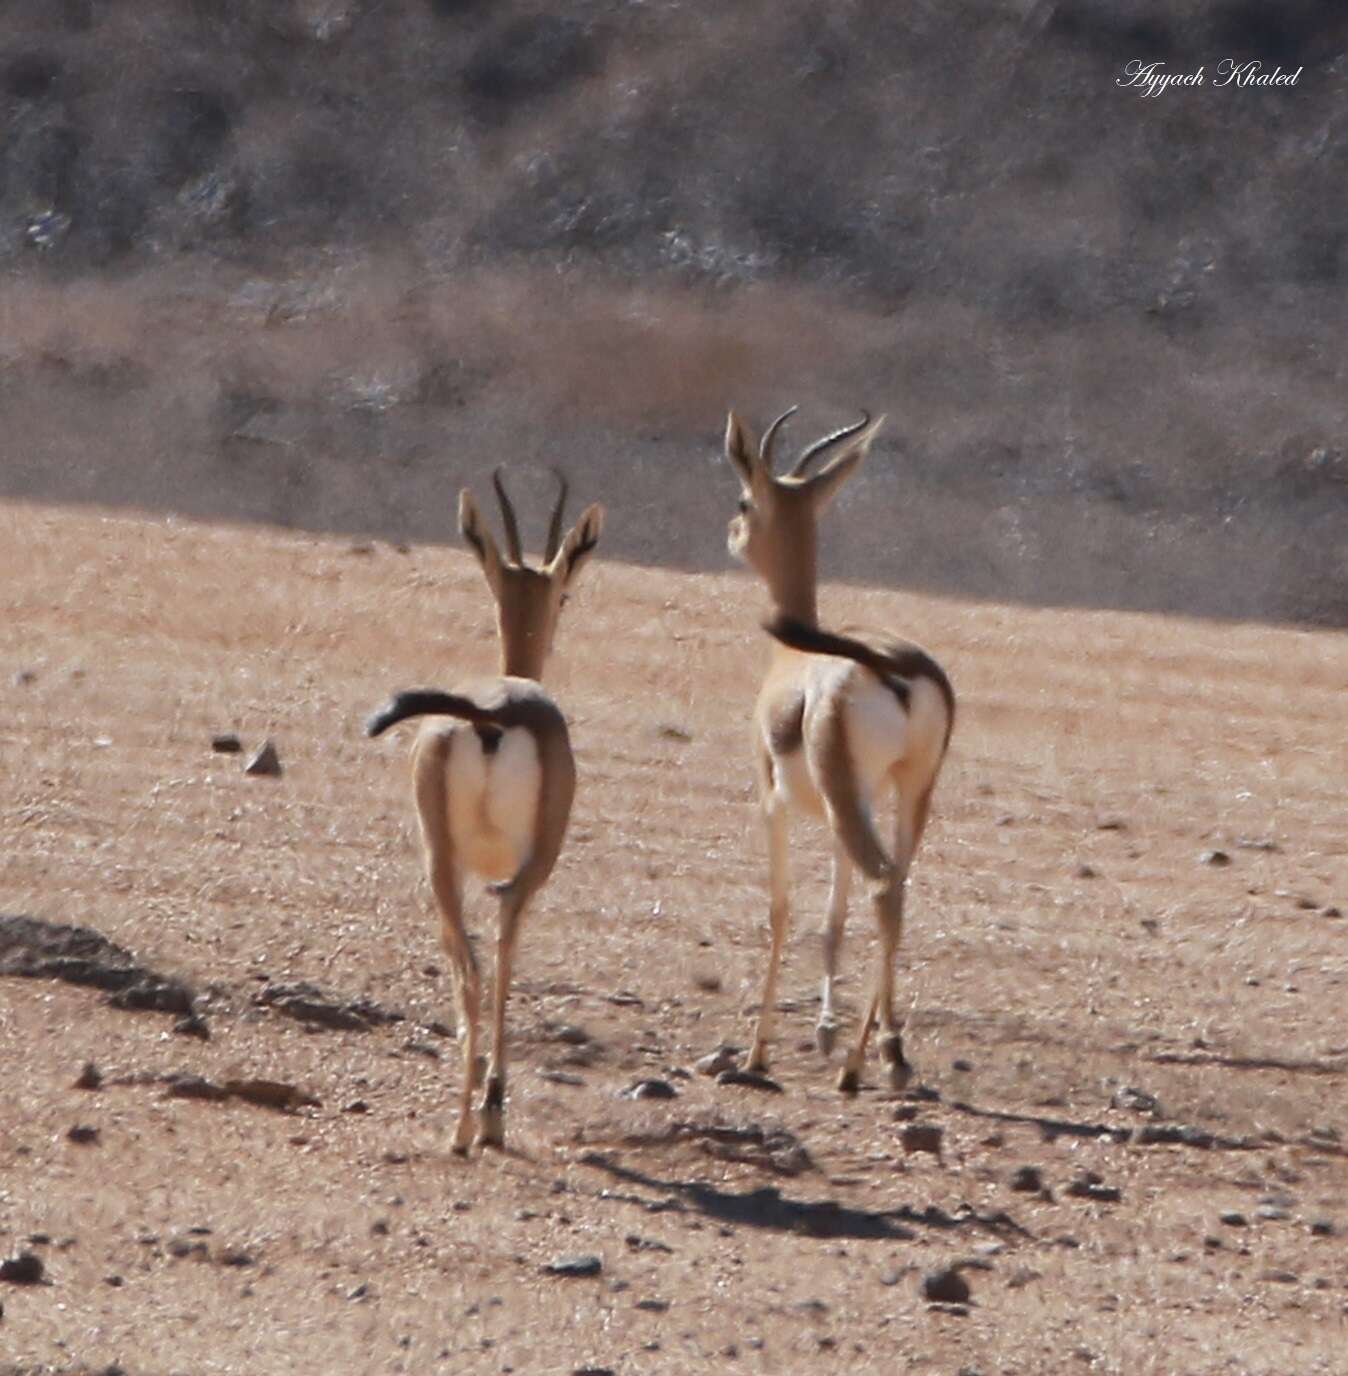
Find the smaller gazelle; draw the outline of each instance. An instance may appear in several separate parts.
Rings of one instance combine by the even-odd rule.
[[[953,727],[955,706],[950,680],[934,659],[915,645],[876,633],[833,634],[818,628],[817,607],[817,518],[863,459],[884,418],[862,420],[811,445],[783,477],[772,471],[772,441],[795,407],[769,425],[756,449],[735,413],[729,414],[725,452],[743,487],[739,513],[729,524],[729,551],[765,578],[774,609],[772,658],[754,712],[754,737],[769,853],[771,948],[757,1029],[748,1064],[751,1070],[766,1070],[782,948],[789,921],[787,815],[793,809],[824,818],[833,833],[832,887],[823,939],[824,971],[817,1039],[823,1054],[831,1053],[837,1028],[833,986],[844,928],[851,871],[855,864],[870,883],[880,939],[879,963],[872,997],[837,1083],[845,1093],[857,1090],[869,1035],[878,1023],[892,1083],[901,1088],[910,1075],[893,1006],[895,958],[901,936],[905,884]],[[892,852],[877,837],[873,817],[875,803],[891,788],[896,794],[897,822]],[[809,475],[810,463],[823,458],[826,466]]]
[[[470,1146],[503,1146],[506,1075],[505,1012],[515,948],[525,907],[550,875],[562,847],[574,794],[575,768],[565,716],[539,683],[567,590],[599,541],[603,507],[590,505],[563,540],[560,536],[566,484],[562,475],[541,569],[525,564],[516,518],[498,472],[494,479],[507,543],[503,559],[467,488],[460,493],[459,522],[462,535],[478,558],[497,607],[502,676],[456,694],[423,689],[398,693],[366,723],[369,736],[376,736],[406,718],[429,715],[416,735],[411,764],[426,869],[441,919],[443,943],[453,969],[460,1009],[463,1080],[453,1151],[462,1155]],[[476,1138],[472,1134],[472,1096],[477,1077],[481,980],[477,960],[462,920],[463,875],[482,877],[499,900],[497,958],[493,997],[492,1040]]]

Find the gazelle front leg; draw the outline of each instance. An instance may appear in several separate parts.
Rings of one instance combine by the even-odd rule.
[[[832,881],[825,927],[822,936],[824,972],[821,989],[821,1008],[816,1030],[816,1039],[820,1052],[826,1057],[831,1056],[838,1028],[833,999],[833,987],[845,926],[852,864],[842,843],[835,838],[832,871]]]
[[[757,1028],[748,1063],[748,1070],[766,1072],[781,955],[789,922],[789,906],[787,856],[787,808],[774,794],[769,794],[764,801],[764,813],[768,840],[771,942],[768,966]]]
[[[504,1147],[504,1107],[506,1080],[505,1014],[522,911],[526,900],[515,892],[502,895],[499,917],[497,958],[493,996],[493,1024],[491,1053],[486,1075],[476,1145],[480,1147]]]

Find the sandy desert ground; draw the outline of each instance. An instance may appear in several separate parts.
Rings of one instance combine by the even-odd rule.
[[[723,1041],[747,1046],[766,942],[764,871],[746,744],[752,684],[764,656],[761,590],[741,574],[679,574],[597,561],[567,611],[548,682],[570,713],[582,778],[567,849],[525,932],[512,1002],[509,1151],[463,1162],[446,1150],[456,1067],[450,985],[421,880],[407,786],[407,731],[370,743],[361,718],[394,687],[453,683],[494,665],[490,606],[477,569],[464,553],[12,503],[0,509],[7,570],[0,584],[0,912],[90,928],[191,987],[210,1039],[175,1033],[173,1013],[119,1010],[98,990],[52,979],[0,978],[0,1255],[41,1259],[41,1284],[0,1283],[0,1371],[157,1373],[859,1371],[933,1373],[1332,1373],[1348,1371],[1347,635],[1132,615],[974,605],[840,585],[822,590],[824,620],[890,623],[935,650],[955,680],[962,712],[912,886],[900,981],[922,1091],[894,1094],[873,1060],[861,1095],[842,1100],[812,1044],[827,853],[818,832],[798,827],[795,931],[787,954],[776,1092],[716,1083],[694,1065]],[[288,1017],[269,996],[299,982],[402,1020],[340,1031]],[[178,1076],[295,1086],[295,1107],[183,1097]],[[210,738],[225,731],[278,747],[282,778],[249,778]],[[869,914],[854,902],[842,989],[853,1013],[869,975]],[[958,1263],[969,1303],[929,1304],[923,1277]],[[940,1153],[904,1150],[913,1124],[940,1128]],[[597,1275],[556,1276],[551,1262],[598,1257]],[[671,1100],[623,1097],[648,1077],[673,1087]],[[98,1067],[100,1088],[76,1087],[86,1062]],[[488,904],[473,901],[474,927],[489,934]]]

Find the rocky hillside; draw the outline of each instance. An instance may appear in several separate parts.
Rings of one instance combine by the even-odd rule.
[[[721,524],[734,489],[709,464],[727,405],[761,417],[797,400],[819,428],[866,404],[892,416],[869,472],[848,496],[854,538],[829,555],[833,574],[991,596],[1348,623],[1348,460],[1341,339],[1348,240],[1340,199],[1348,175],[1347,12],[1330,0],[985,0],[981,3],[684,3],[301,0],[254,7],[174,0],[110,7],[87,0],[13,0],[0,14],[0,413],[8,438],[0,490],[13,496],[129,503],[410,538],[449,538],[449,489],[491,461],[565,459],[582,485],[607,487],[619,553],[658,562],[720,563]],[[1117,83],[1133,59],[1206,74],[1206,84],[1149,98]],[[1222,58],[1301,72],[1294,87],[1215,86]],[[671,472],[699,478],[671,497]]]

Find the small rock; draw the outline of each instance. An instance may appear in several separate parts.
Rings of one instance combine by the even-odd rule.
[[[96,1090],[101,1087],[103,1080],[102,1074],[96,1065],[92,1062],[86,1062],[74,1083],[74,1087],[85,1090]]]
[[[22,669],[14,673],[12,677],[12,683],[16,686],[26,686],[31,684],[37,680],[37,675],[36,671],[29,669]]]
[[[1111,1106],[1117,1109],[1157,1116],[1161,1113],[1159,1100],[1149,1092],[1133,1087],[1125,1086],[1117,1090],[1112,1096]]]
[[[1015,1290],[1042,1278],[1042,1273],[1029,1267],[1020,1267],[1009,1275],[1007,1279],[1007,1287]]]
[[[1010,1188],[1016,1192],[1039,1194],[1043,1188],[1043,1179],[1041,1170],[1037,1167],[1030,1165],[1025,1165],[1017,1169],[1010,1178]]]
[[[666,1300],[657,1298],[646,1298],[636,1302],[634,1308],[645,1312],[664,1313],[670,1308],[670,1302]]]
[[[737,1069],[727,1069],[716,1075],[716,1084],[726,1086],[740,1086],[754,1088],[774,1093],[783,1093],[783,1088],[779,1082],[760,1072]]]
[[[211,748],[213,752],[233,754],[241,753],[243,748],[240,738],[234,733],[224,733],[213,736],[211,740]]]
[[[582,1254],[574,1256],[559,1258],[547,1263],[541,1268],[544,1273],[561,1277],[583,1278],[597,1276],[602,1270],[602,1258],[593,1254]]]
[[[901,1146],[906,1154],[927,1153],[940,1157],[944,1130],[939,1124],[912,1122],[903,1127],[900,1137]]]
[[[1248,1220],[1245,1215],[1237,1211],[1227,1211],[1219,1214],[1219,1221],[1228,1227],[1243,1228],[1248,1226]]]
[[[667,1081],[654,1078],[638,1080],[622,1092],[623,1097],[639,1100],[646,1099],[672,1099],[678,1096],[678,1090]]]
[[[1100,1202],[1117,1202],[1121,1200],[1122,1194],[1120,1188],[1105,1185],[1099,1176],[1093,1172],[1086,1172],[1068,1184],[1066,1191],[1068,1195],[1078,1198],[1084,1198]]]
[[[244,773],[253,776],[280,777],[283,771],[276,748],[270,740],[266,740],[245,766]]]
[[[32,1285],[41,1283],[45,1276],[45,1267],[41,1258],[32,1252],[23,1252],[0,1262],[0,1280],[19,1285]]]
[[[209,1027],[204,1017],[197,1013],[189,1013],[177,1019],[173,1025],[172,1030],[176,1035],[189,1036],[205,1041],[210,1039]]]
[[[579,1046],[585,1045],[591,1041],[590,1034],[580,1027],[563,1023],[551,1029],[551,1039],[568,1045]]]
[[[236,1268],[246,1268],[254,1265],[255,1261],[251,1254],[239,1249],[230,1249],[220,1253],[219,1259],[220,1265]]]
[[[1098,871],[1088,863],[1081,863],[1076,868],[1074,872],[1074,877],[1081,879],[1090,879],[1098,877]]]
[[[742,1048],[723,1043],[713,1051],[696,1061],[695,1067],[698,1072],[706,1076],[715,1077],[727,1071],[737,1068]]]
[[[99,1129],[93,1126],[80,1124],[72,1126],[66,1133],[67,1139],[73,1143],[81,1145],[95,1144],[99,1139]]]
[[[582,1077],[573,1073],[545,1067],[537,1071],[539,1077],[551,1083],[577,1087],[585,1085],[585,1081]]]
[[[972,1063],[965,1059],[954,1059],[951,1063],[952,1070],[963,1073],[967,1073],[972,1071],[973,1067]]]
[[[1341,909],[1334,905],[1328,905],[1322,911],[1322,915],[1329,918],[1338,918],[1342,917],[1342,913]]]
[[[1272,1204],[1260,1205],[1256,1210],[1256,1217],[1262,1220],[1277,1221],[1290,1219],[1292,1215],[1288,1209],[1279,1205]]]
[[[1336,1227],[1333,1221],[1328,1219],[1316,1219],[1310,1225],[1310,1231],[1313,1236],[1334,1236],[1336,1232]]]
[[[351,1114],[365,1114],[369,1112],[369,1105],[365,1100],[356,1099],[345,1105],[342,1111]]]
[[[1292,1271],[1280,1269],[1270,1269],[1260,1273],[1260,1279],[1265,1282],[1283,1284],[1296,1284],[1299,1280],[1298,1275]]]
[[[1226,852],[1218,849],[1203,851],[1198,857],[1199,863],[1213,867],[1226,867],[1232,863],[1230,855]]]
[[[928,1272],[922,1277],[921,1290],[923,1297],[930,1302],[959,1305],[966,1304],[971,1300],[971,1290],[967,1282],[955,1267]]]
[[[207,1244],[198,1240],[184,1237],[169,1239],[168,1250],[171,1256],[178,1259],[191,1258],[197,1260],[208,1260],[209,1252]]]

